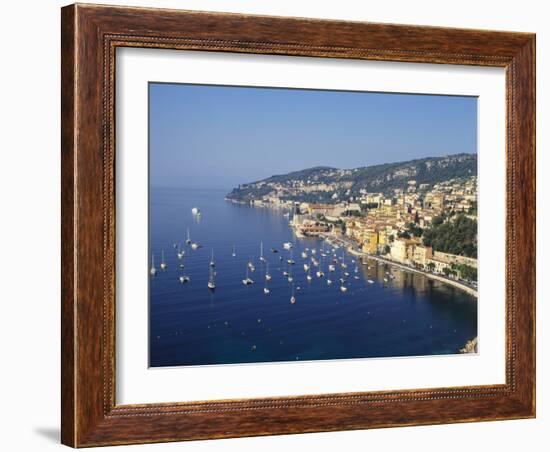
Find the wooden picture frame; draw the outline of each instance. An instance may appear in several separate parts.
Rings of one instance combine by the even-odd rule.
[[[530,418],[535,416],[535,38],[534,34],[290,18],[269,17],[169,10],[85,5],[76,4],[62,8],[62,373],[62,443],[75,447],[187,440],[491,420]],[[499,385],[335,394],[310,396],[118,406],[115,402],[115,104],[115,50],[119,47],[137,47],[357,59],[502,67],[506,69],[506,384]]]

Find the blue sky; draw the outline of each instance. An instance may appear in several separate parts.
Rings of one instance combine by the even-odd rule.
[[[269,176],[320,165],[341,168],[349,168],[464,152],[477,153],[477,98],[470,97],[395,94],[337,91],[237,87],[150,83],[149,89],[150,185],[155,187],[220,188],[229,189],[243,183],[262,179]]]

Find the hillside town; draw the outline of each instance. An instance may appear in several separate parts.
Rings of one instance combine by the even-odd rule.
[[[477,280],[477,176],[466,176],[447,180],[432,184],[419,183],[414,179],[405,179],[404,188],[396,188],[388,192],[368,192],[362,189],[358,195],[345,198],[341,194],[345,183],[293,184],[291,188],[294,199],[288,199],[288,185],[272,186],[266,194],[250,202],[256,206],[288,209],[289,222],[298,237],[320,237],[339,240],[369,256],[379,258],[449,279],[463,282],[475,287]],[[296,201],[297,195],[304,197],[320,191],[329,194],[330,203]]]

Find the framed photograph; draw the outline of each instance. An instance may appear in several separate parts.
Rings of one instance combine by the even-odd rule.
[[[523,418],[535,417],[535,38],[533,34],[75,4],[62,8],[62,443],[78,447]]]

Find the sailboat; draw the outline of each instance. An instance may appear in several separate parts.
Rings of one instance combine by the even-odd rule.
[[[154,263],[154,254],[152,254],[151,266],[150,271],[151,276],[155,276],[157,272],[157,270]]]
[[[332,280],[329,278],[327,278],[327,285],[331,285],[332,284]]]
[[[251,257],[247,265],[248,265],[249,270],[253,272],[255,271],[255,267],[252,261],[252,259]]]
[[[307,258],[307,253],[304,251],[302,251],[301,256],[304,260],[305,259]]]
[[[288,264],[290,265],[294,265],[295,263],[294,259],[293,261],[293,256],[292,249],[290,249],[290,257],[287,261]]]
[[[180,248],[179,249],[179,251],[177,253],[177,258],[181,260],[185,254],[185,250],[184,250]],[[177,245],[179,246],[179,244]]]
[[[310,265],[306,263],[303,265],[304,270],[307,271],[310,269]]]
[[[162,250],[162,258],[160,266],[161,269],[164,270],[167,268],[167,265],[164,258],[164,250]]]
[[[287,279],[289,283],[293,281],[292,272],[292,268],[293,267],[289,266],[289,270]]]
[[[345,262],[345,255],[343,252],[342,256],[342,260],[341,267],[343,268],[347,268],[347,264]]]
[[[189,244],[187,245],[191,244],[191,241],[189,228],[187,228],[187,235],[186,244]]]
[[[207,285],[208,287],[211,291],[215,290],[216,286],[215,281],[215,276],[216,274],[212,265],[210,265],[210,273],[209,280]]]
[[[253,280],[249,277],[249,268],[247,265],[246,270],[246,277],[242,281],[244,285],[249,285],[253,284]]]
[[[263,255],[263,242],[261,242],[260,245],[260,258],[259,258],[261,262],[265,262],[266,260],[264,256]]]
[[[292,285],[292,289],[290,301],[291,304],[295,304],[296,300],[294,294],[294,285]]]
[[[319,264],[319,268],[317,272],[316,273],[317,277],[320,278],[324,276],[324,272],[322,270],[322,258]]]
[[[269,263],[266,264],[266,268],[265,279],[268,281],[272,279],[271,273],[270,275],[269,271]]]
[[[211,266],[209,267],[215,267],[214,254],[214,252],[212,248],[211,255],[211,260],[209,265]]]
[[[186,283],[190,281],[190,277],[185,275],[181,275],[179,278],[179,280],[182,284],[185,283]]]
[[[346,286],[342,284],[340,287],[340,290],[343,292],[347,292],[347,290],[348,290]]]
[[[236,252],[235,245],[233,245],[232,257],[236,257]]]
[[[308,267],[307,274],[306,278],[309,283],[310,281],[311,283],[312,279],[311,273],[309,268]]]
[[[320,253],[322,257],[326,257],[325,248],[325,243],[323,240],[322,244],[321,251]]]
[[[266,295],[270,293],[270,289],[268,287],[268,282],[271,278],[271,277],[268,272],[267,266],[266,265],[265,282],[264,288],[263,290]]]

